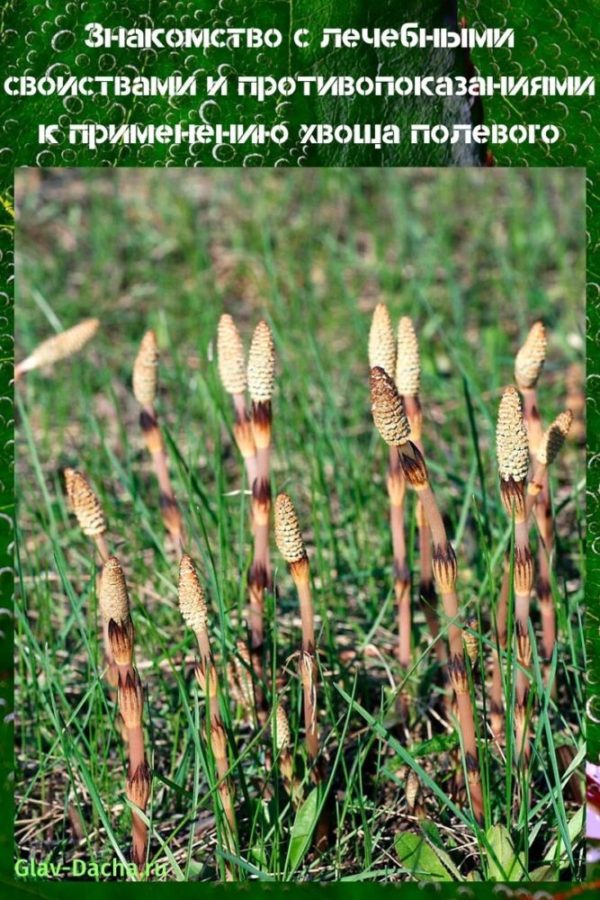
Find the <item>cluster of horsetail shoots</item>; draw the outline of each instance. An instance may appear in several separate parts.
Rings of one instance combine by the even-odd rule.
[[[465,755],[466,773],[474,816],[480,823],[483,819],[483,802],[473,710],[464,651],[463,631],[459,623],[459,605],[456,590],[457,565],[454,551],[447,538],[446,530],[431,486],[424,457],[411,438],[411,430],[402,399],[392,378],[379,366],[371,370],[370,382],[372,415],[375,425],[385,442],[396,450],[399,462],[407,482],[418,494],[433,541],[432,571],[448,622],[449,657],[448,675],[455,694],[459,725]]]
[[[100,585],[100,613],[107,629],[113,664],[117,672],[118,704],[120,714],[124,724],[128,756],[128,769],[126,783],[126,796],[138,809],[145,813],[151,791],[151,773],[147,762],[144,745],[143,722],[144,693],[139,675],[134,665],[134,628],[131,618],[128,592],[124,574],[119,560],[113,556],[104,563]],[[132,812],[132,859],[141,871],[146,862],[148,835],[147,825],[134,808]]]
[[[97,332],[100,323],[97,318],[89,318],[62,332],[47,339],[37,346],[31,354],[15,365],[15,381],[17,381],[25,374],[36,369],[48,367],[62,360],[79,353]]]
[[[195,668],[195,677],[200,688],[206,699],[209,726],[207,732],[214,759],[217,776],[219,780],[219,794],[226,823],[225,840],[227,852],[234,852],[235,838],[237,834],[237,825],[233,789],[229,774],[228,745],[227,736],[222,720],[219,703],[218,688],[219,676],[215,666],[211,649],[208,628],[208,610],[205,594],[192,559],[189,555],[184,554],[180,561],[178,595],[180,612],[187,626],[194,632],[198,644],[199,658]],[[226,865],[227,880],[232,880],[233,874],[229,865]]]
[[[315,657],[315,646],[314,614],[310,581],[310,567],[305,545],[294,506],[288,494],[282,493],[277,496],[275,504],[275,536],[278,549],[288,566],[297,590],[301,615],[302,637],[300,660],[300,677],[303,688],[303,700],[306,746],[309,759],[313,767],[313,778],[320,781],[321,773],[317,762],[319,755],[319,737],[317,719],[317,671]]]
[[[155,409],[158,375],[159,352],[155,332],[149,329],[142,339],[133,369],[133,393],[140,407],[140,424],[146,446],[151,458],[158,482],[160,495],[160,506],[164,525],[177,547],[182,551],[184,544],[184,533],[182,517],[172,486],[168,469],[168,463],[163,440]]]

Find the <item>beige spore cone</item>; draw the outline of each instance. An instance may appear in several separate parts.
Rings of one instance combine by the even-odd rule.
[[[269,403],[272,399],[275,377],[275,349],[271,330],[265,321],[261,320],[255,328],[249,353],[247,373],[248,389],[253,403]]]
[[[529,465],[529,451],[527,434],[523,419],[521,400],[518,392],[515,387],[510,386],[503,393],[499,407],[496,434],[496,444],[497,458],[500,475],[503,481],[513,480],[518,483],[524,482],[527,476]]]
[[[381,367],[393,378],[396,364],[396,344],[394,332],[388,309],[384,303],[378,303],[374,310],[370,327],[368,348],[370,368]]]
[[[158,373],[159,352],[155,332],[149,329],[143,337],[133,368],[133,390],[135,398],[142,407],[151,408],[154,404],[156,397]]]
[[[542,322],[538,320],[531,328],[525,342],[518,352],[515,361],[515,378],[520,389],[525,390],[533,389],[536,385],[546,358],[547,342],[544,326]]]
[[[373,367],[370,374],[370,386],[372,414],[375,426],[386,443],[391,446],[402,446],[410,439],[410,426],[403,403],[394,382],[384,369],[380,367]]]
[[[412,320],[406,316],[401,318],[398,327],[398,342],[396,372],[396,385],[399,393],[403,396],[417,397],[420,390],[420,375],[421,371],[418,341]]]
[[[231,315],[223,314],[219,320],[217,334],[217,350],[219,374],[225,391],[232,395],[241,395],[246,391],[247,383],[245,355],[242,339]]]
[[[275,508],[275,537],[278,549],[282,556],[288,564],[292,565],[306,559],[306,551],[296,512],[292,501],[286,493],[281,493],[276,497]]]
[[[70,508],[75,515],[84,534],[90,537],[97,537],[103,535],[107,529],[106,519],[100,502],[85,476],[77,470],[67,467],[64,471],[65,487]]]

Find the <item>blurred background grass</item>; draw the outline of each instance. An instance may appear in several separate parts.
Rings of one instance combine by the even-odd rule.
[[[175,609],[175,566],[163,539],[156,489],[143,447],[130,388],[132,364],[144,329],[155,327],[162,352],[159,414],[172,440],[172,469],[195,552],[204,564],[219,620],[217,630],[222,651],[240,635],[250,548],[237,454],[230,435],[231,413],[216,374],[215,335],[220,313],[232,312],[247,341],[262,315],[273,327],[279,361],[274,410],[274,487],[294,496],[312,555],[324,665],[331,677],[326,693],[333,746],[344,709],[332,682],[350,686],[342,652],[375,675],[358,699],[372,703],[397,672],[391,654],[395,632],[385,478],[386,449],[374,433],[369,410],[366,342],[372,308],[384,299],[395,318],[412,315],[421,341],[425,435],[434,484],[458,551],[464,609],[489,617],[498,587],[487,578],[487,549],[497,552],[507,528],[498,500],[493,430],[500,390],[513,379],[513,357],[533,320],[543,318],[551,340],[539,397],[546,422],[565,405],[567,375],[581,384],[584,334],[584,176],[582,170],[168,170],[19,170],[16,181],[17,214],[16,351],[19,360],[41,339],[89,315],[101,317],[102,330],[80,357],[56,367],[50,375],[35,373],[21,387],[17,455],[21,596],[17,657],[19,720],[17,731],[23,819],[48,803],[52,845],[69,852],[72,827],[64,793],[81,797],[81,816],[95,822],[98,812],[76,767],[65,776],[64,759],[51,742],[55,729],[47,683],[60,676],[66,690],[57,707],[63,717],[91,683],[95,726],[80,736],[82,758],[103,750],[91,767],[107,806],[122,812],[121,781],[111,776],[111,758],[120,754],[118,738],[103,744],[102,687],[85,651],[86,630],[94,634],[90,550],[65,511],[58,470],[68,463],[84,468],[103,497],[115,551],[124,556],[134,599],[139,661],[150,699],[154,768],[164,780],[154,807],[158,821],[185,814],[191,749],[177,675],[192,649]],[[557,714],[568,743],[578,747],[583,713],[580,636],[583,450],[575,440],[557,467],[560,674],[572,707]],[[347,837],[326,875],[340,878],[359,869],[385,878],[395,831],[408,826],[400,787],[382,777],[378,761],[373,792],[366,797],[356,773],[345,772],[344,828]],[[536,827],[554,814],[552,791],[532,815],[515,813],[516,842],[538,861],[560,826]],[[281,662],[296,649],[295,598],[277,557],[281,585],[275,627]],[[429,694],[416,677],[417,739],[429,736]],[[467,834],[457,829],[450,848],[466,872],[472,865]],[[494,818],[505,812],[502,781],[492,776]],[[43,846],[47,837],[18,828],[22,848]],[[425,653],[429,638],[417,611],[414,642]],[[190,852],[177,834],[172,847],[189,864]],[[102,822],[86,843],[98,853]],[[492,539],[482,548],[478,518]],[[307,861],[302,877],[315,877],[315,861]],[[67,579],[79,601],[64,596]],[[537,734],[541,760],[546,738]],[[363,837],[370,816],[371,839]]]

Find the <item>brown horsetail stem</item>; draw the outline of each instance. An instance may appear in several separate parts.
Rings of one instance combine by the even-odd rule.
[[[108,559],[109,553],[105,535],[107,530],[106,518],[101,503],[85,475],[79,471],[71,468],[65,468],[64,473],[65,486],[69,507],[76,517],[82,532],[93,539],[103,564]]]
[[[483,822],[483,802],[473,710],[465,661],[462,629],[458,623],[459,607],[455,586],[457,573],[457,565],[454,551],[448,540],[444,524],[431,487],[424,457],[410,438],[410,428],[403,402],[394,382],[383,369],[376,367],[371,370],[370,382],[371,403],[374,422],[384,440],[396,449],[406,480],[418,493],[433,539],[433,572],[448,622],[448,634],[450,653],[448,664],[449,679],[455,692],[459,724],[465,755],[466,774],[474,816],[478,822]]]
[[[248,579],[249,589],[249,620],[251,649],[254,667],[258,683],[262,678],[262,649],[264,641],[264,592],[271,582],[271,568],[269,546],[269,533],[271,506],[270,459],[272,420],[272,408],[271,403],[274,386],[275,370],[275,351],[271,330],[265,321],[261,320],[254,330],[248,358],[247,375],[248,388],[252,403],[252,428],[256,451],[256,477],[252,485],[252,505],[254,536],[254,556]],[[257,702],[263,707],[262,696],[257,696]]]
[[[213,660],[208,631],[208,612],[205,594],[192,559],[189,555],[184,554],[180,560],[178,594],[180,612],[187,626],[195,633],[199,650],[199,659],[195,668],[195,676],[198,684],[206,699],[209,723],[208,736],[214,758],[216,771],[219,781],[219,794],[224,815],[227,823],[226,848],[229,853],[233,853],[237,826],[232,786],[229,775],[229,765],[227,747],[227,736],[222,722],[218,697],[218,688],[219,676]],[[228,864],[226,868],[227,880],[233,880],[233,874]]]
[[[390,506],[390,526],[392,538],[393,555],[394,587],[398,620],[398,642],[397,653],[399,662],[405,669],[411,665],[411,584],[410,571],[407,560],[404,518],[405,494],[405,481],[394,450],[390,447],[387,480],[387,488]],[[370,368],[381,367],[393,378],[396,366],[396,341],[394,331],[386,304],[380,303],[374,309],[370,330],[368,348]]]
[[[217,350],[219,375],[225,391],[231,395],[235,412],[234,436],[246,469],[248,483],[251,488],[257,475],[256,468],[256,449],[251,421],[246,408],[246,398],[247,380],[245,354],[242,339],[231,315],[223,314],[219,320],[217,334]]]
[[[160,505],[163,522],[166,529],[179,549],[183,550],[184,540],[183,521],[171,483],[163,440],[155,409],[155,404],[157,389],[159,352],[155,332],[149,329],[142,339],[138,353],[134,363],[132,383],[134,395],[141,408],[140,417],[140,424],[146,446],[151,458],[159,486],[160,496]]]
[[[99,318],[90,318],[82,321],[76,325],[44,341],[36,347],[30,355],[15,366],[15,380],[19,380],[23,374],[36,369],[52,365],[57,362],[74,355],[81,351],[96,333],[100,324]]]
[[[511,386],[504,391],[499,406],[496,434],[496,447],[500,481],[501,499],[506,512],[514,522],[514,552],[513,577],[515,600],[515,620],[518,667],[516,681],[515,732],[518,757],[522,765],[529,759],[531,750],[526,719],[529,687],[529,671],[531,659],[531,646],[529,634],[529,618],[530,596],[533,585],[534,564],[529,545],[529,531],[526,509],[526,482],[529,465],[529,446],[523,415],[520,396],[516,388]]]
[[[422,440],[423,418],[420,397],[421,368],[418,340],[412,320],[406,316],[399,320],[397,336],[397,360],[395,373],[396,387],[402,398],[411,430],[411,438],[420,452],[424,455],[424,446]],[[419,594],[423,611],[434,642],[436,656],[441,664],[447,663],[444,643],[438,639],[440,629],[437,608],[437,599],[433,577],[431,535],[419,498],[417,496],[416,516],[419,533],[419,549],[420,575]]]
[[[126,783],[126,797],[145,814],[151,788],[151,773],[146,759],[142,721],[143,717],[143,689],[138,673],[134,666],[134,628],[130,613],[129,598],[124,572],[118,559],[112,555],[106,562],[103,568],[100,585],[100,611],[108,640],[113,666],[117,673],[118,701],[119,711],[125,727],[128,753],[128,769]],[[132,859],[141,871],[146,861],[148,839],[148,830],[145,823],[136,812],[132,810]]]

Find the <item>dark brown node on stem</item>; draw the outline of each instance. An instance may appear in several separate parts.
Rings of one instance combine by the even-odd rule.
[[[406,562],[400,563],[394,560],[393,567],[394,580],[404,585],[411,585],[411,572]]]
[[[143,408],[140,414],[140,425],[148,451],[152,454],[163,453],[164,447],[162,437],[158,424],[157,419],[153,412],[146,408]]]
[[[508,479],[502,479],[500,483],[500,489],[502,504],[508,516],[512,516],[514,511],[515,520],[522,521],[525,517],[525,485],[524,481],[517,481],[510,476]]]
[[[528,595],[531,591],[533,586],[534,572],[534,561],[529,547],[516,547],[514,558],[514,582],[515,592],[520,595]]]
[[[268,401],[252,402],[252,425],[254,440],[257,448],[265,448],[269,446],[271,441],[272,421],[272,405],[270,400]]]
[[[536,591],[539,601],[542,606],[552,603],[552,596],[551,587],[549,581],[541,576],[536,581]]]
[[[133,656],[134,636],[134,628],[130,617],[120,623],[111,618],[108,624],[108,631],[110,647],[116,664],[121,666],[131,665]]]
[[[445,594],[453,592],[455,587],[457,575],[457,563],[456,556],[451,544],[447,543],[445,546],[439,545],[435,545],[433,549],[432,562],[433,573],[440,593]]]
[[[252,485],[252,501],[259,506],[270,508],[271,500],[271,489],[269,480],[265,478],[256,478]]]
[[[137,806],[143,811],[145,811],[150,795],[151,785],[151,771],[146,761],[144,761],[137,766],[133,774],[128,774],[126,782],[126,794],[129,800]]]
[[[264,564],[259,561],[254,561],[251,566],[248,573],[248,584],[250,589],[254,588],[263,590],[267,588],[269,584],[269,579],[267,570]]]
[[[126,727],[130,729],[141,727],[143,708],[143,688],[137,671],[134,669],[127,672],[124,678],[119,672],[118,691],[118,703],[120,712]]]
[[[401,467],[407,481],[416,491],[421,490],[428,486],[429,481],[427,469],[424,458],[416,446],[412,441],[408,441],[399,448],[399,455]]]
[[[467,694],[469,690],[468,679],[464,657],[454,654],[449,657],[448,668],[451,684],[456,694]]]

